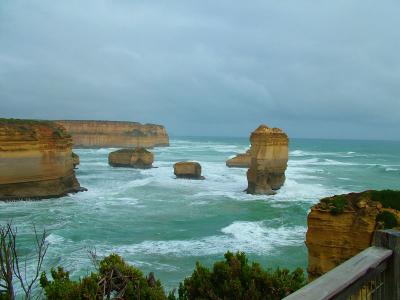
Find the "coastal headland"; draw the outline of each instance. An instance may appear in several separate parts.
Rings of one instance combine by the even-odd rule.
[[[68,193],[81,191],[83,190],[75,176],[72,152],[72,138],[61,125],[48,121],[23,120],[13,119],[0,119],[0,160],[1,164],[0,181],[0,200],[40,199],[45,198],[61,197]]]
[[[122,148],[136,147],[138,146],[148,148],[164,146],[169,146],[169,137],[164,126],[153,124],[143,124],[135,122],[115,121],[74,120],[57,120],[56,123],[62,125],[72,137],[74,148],[107,148],[111,147]]]

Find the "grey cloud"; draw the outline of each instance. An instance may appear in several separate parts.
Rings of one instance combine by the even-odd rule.
[[[204,1],[50,0],[3,0],[0,4],[0,115],[11,117],[130,120],[165,124],[173,135],[236,135],[245,136],[261,122],[286,129],[291,136],[304,137],[398,139],[400,112],[400,60],[398,56],[400,48],[400,20],[398,16],[400,5],[399,1],[353,1],[349,0],[329,1],[254,1],[248,2],[216,1]]]

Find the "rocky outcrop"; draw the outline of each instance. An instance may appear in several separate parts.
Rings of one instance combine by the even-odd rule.
[[[76,168],[80,163],[80,158],[76,153],[72,152],[72,159],[74,168]]]
[[[138,146],[148,148],[159,146],[169,146],[169,138],[164,126],[151,124],[142,124],[134,122],[106,121],[86,121],[65,120],[56,122],[65,127],[68,132],[72,135],[73,143],[75,148],[107,148],[111,147],[122,148],[129,148]]]
[[[72,192],[77,192],[83,190],[80,186],[77,180],[73,169],[72,150],[72,141],[71,136],[67,133],[63,127],[52,122],[28,120],[4,119],[0,119],[0,200],[10,200],[33,199],[60,197]]]
[[[232,158],[227,160],[226,162],[226,166],[230,167],[241,168],[249,168],[251,163],[251,155],[250,150],[247,150],[246,153],[243,154],[239,154]]]
[[[389,207],[393,204],[388,203],[385,197],[388,193],[394,195],[386,198],[395,200],[396,196],[400,207],[400,192],[376,191],[366,191],[366,192],[335,196],[322,199],[319,203],[313,206],[308,216],[308,228],[306,236],[306,243],[308,250],[308,269],[309,279],[312,280],[316,278],[352,257],[371,245],[374,232],[377,228],[391,228],[400,224],[399,211],[394,208]],[[390,219],[395,217],[395,223],[390,224]]]
[[[247,193],[254,194],[272,194],[284,184],[285,178],[285,171],[287,167],[288,157],[288,137],[281,129],[275,128],[270,128],[265,125],[261,125],[252,133],[250,138],[251,146],[250,150],[251,158],[250,167],[247,173],[248,184]]]
[[[175,174],[177,178],[196,179],[204,179],[204,178],[201,174],[201,165],[197,162],[179,162],[174,164],[174,174]]]
[[[144,169],[151,168],[154,160],[154,154],[144,148],[140,147],[137,147],[133,149],[121,149],[110,153],[108,157],[109,165],[115,167],[127,167]]]

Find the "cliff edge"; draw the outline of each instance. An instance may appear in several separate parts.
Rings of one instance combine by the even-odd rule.
[[[60,120],[55,122],[63,126],[72,137],[73,141],[73,146],[76,148],[110,148],[108,147],[124,148],[141,147],[150,148],[158,146],[169,146],[169,138],[165,127],[161,125],[149,124],[142,124],[134,122],[110,121],[73,120]]]
[[[312,280],[327,272],[360,252],[371,245],[374,232],[377,229],[398,227],[400,223],[400,191],[383,190],[385,191],[367,191],[360,193],[353,193],[324,198],[317,204],[312,207],[308,217],[308,228],[306,236],[306,245],[308,249],[308,269],[309,279]]]
[[[44,121],[9,119],[0,119],[0,200],[9,200],[36,199],[58,197],[63,196],[71,192],[77,192],[83,190],[80,186],[75,176],[72,155],[72,141],[71,136],[67,133],[63,127],[52,122]]]

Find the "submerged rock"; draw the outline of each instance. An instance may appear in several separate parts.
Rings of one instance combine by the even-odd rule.
[[[75,176],[72,155],[72,140],[70,136],[63,127],[53,122],[47,121],[7,119],[0,119],[0,159],[1,163],[0,182],[0,200],[13,200],[36,199],[60,197],[72,192],[78,192],[86,189],[81,188]]]
[[[251,146],[250,150],[251,158],[250,167],[247,173],[248,184],[247,193],[252,194],[272,194],[284,184],[285,178],[285,171],[287,167],[288,157],[288,143],[289,141],[287,135],[280,128],[270,128],[265,125],[260,125],[250,136]]]
[[[251,159],[251,155],[250,150],[247,150],[246,153],[236,155],[236,156],[226,161],[226,166],[230,167],[243,168],[248,168],[250,167]]]
[[[306,245],[308,249],[308,269],[309,279],[313,280],[337,266],[370,246],[373,238],[374,230],[382,228],[393,228],[400,225],[400,191],[366,191],[361,193],[353,193],[324,198],[317,204],[312,207],[308,217],[308,228],[306,236]]]
[[[196,179],[204,179],[204,178],[201,174],[201,165],[197,162],[179,162],[174,164],[174,174],[175,174],[177,178]]]
[[[133,149],[121,149],[110,153],[108,157],[109,165],[116,167],[126,167],[143,169],[152,168],[152,164],[154,161],[154,157],[153,153],[141,147],[137,147]]]

